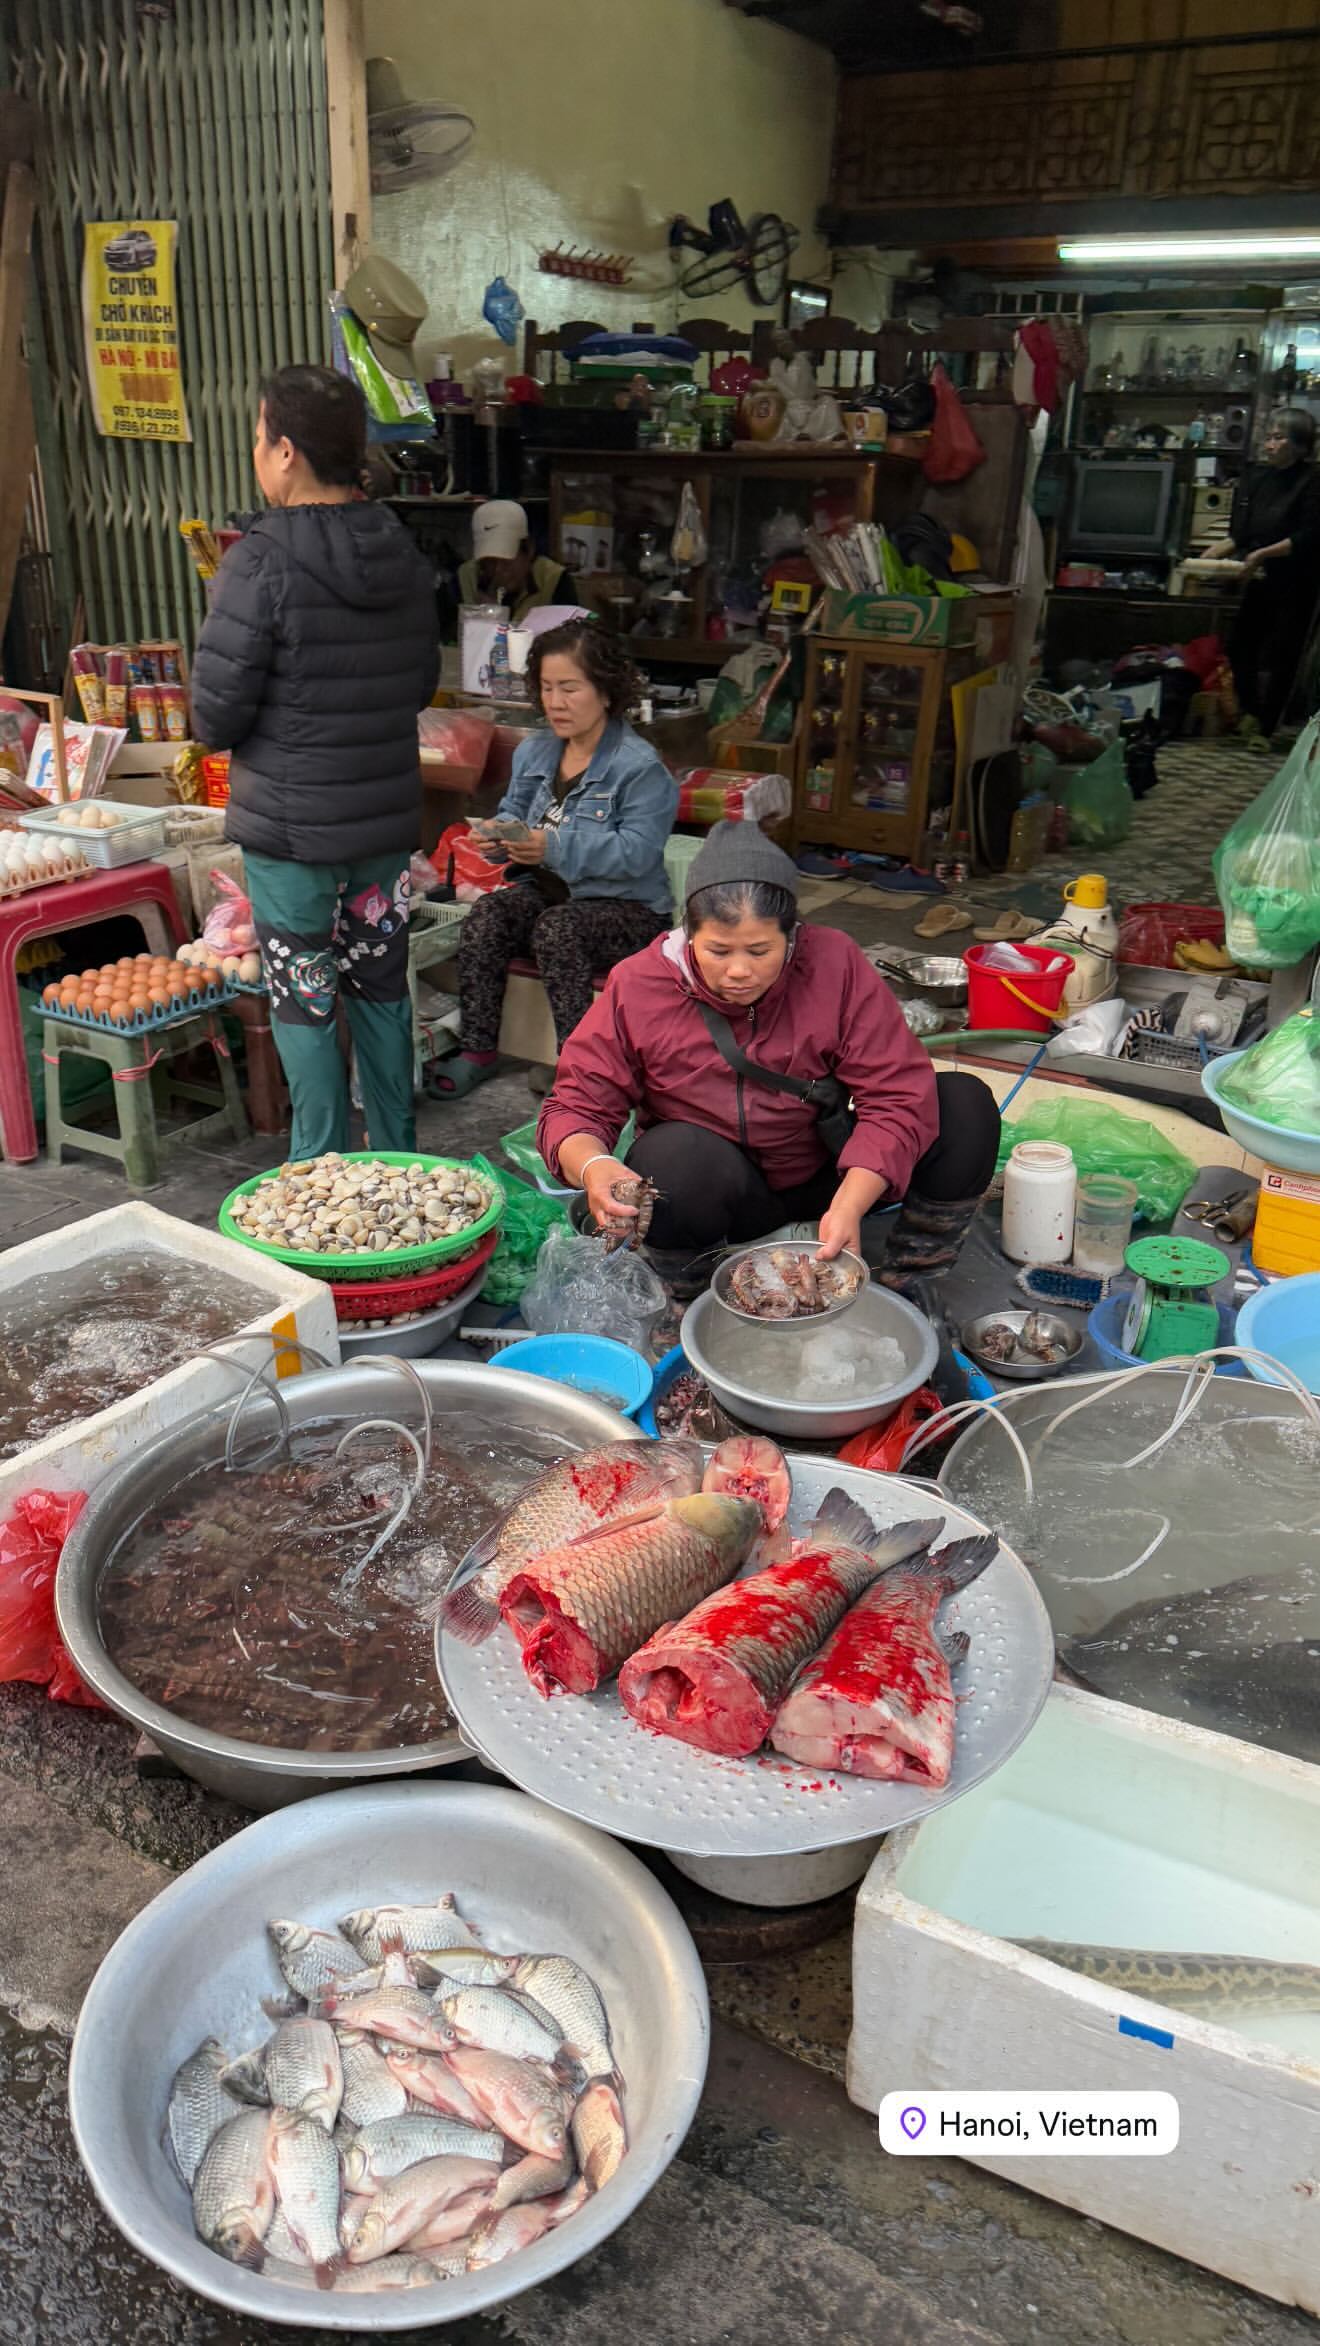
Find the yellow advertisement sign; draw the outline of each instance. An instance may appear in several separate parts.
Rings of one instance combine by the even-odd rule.
[[[86,222],[82,290],[86,359],[93,410],[99,431],[105,436],[174,442],[191,440],[182,388],[174,270],[177,223],[172,221]]]

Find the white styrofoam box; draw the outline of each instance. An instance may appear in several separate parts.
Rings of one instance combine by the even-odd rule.
[[[1025,1952],[1010,1941],[1030,1938],[1320,1961],[1320,1766],[1056,1684],[1034,1732],[997,1774],[947,1809],[887,1840],[858,1895],[854,1943],[854,2021],[847,2068],[850,2097],[872,2111],[889,2090],[1168,2090],[1180,2103],[1181,2141],[1168,2157],[1002,2158],[968,2146],[956,2155],[1272,2297],[1320,2314],[1320,2012],[1252,2016],[1223,2025],[1112,1990]]]
[[[212,1269],[257,1290],[269,1300],[243,1330],[252,1341],[227,1345],[226,1358],[254,1366],[271,1355],[264,1331],[307,1344],[335,1366],[340,1360],[336,1313],[331,1288],[212,1231],[191,1224],[134,1199],[0,1253],[0,1296],[7,1296],[38,1274],[69,1271],[108,1254],[151,1252]],[[242,1388],[234,1372],[213,1356],[199,1355],[117,1403],[40,1440],[17,1457],[0,1464],[0,1522],[6,1518],[14,1502],[34,1488],[89,1491],[127,1453],[193,1413],[238,1396]],[[299,1353],[288,1347],[275,1360],[280,1378],[301,1373]]]

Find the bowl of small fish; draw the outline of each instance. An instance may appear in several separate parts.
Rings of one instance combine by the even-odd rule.
[[[747,1246],[723,1257],[711,1280],[711,1291],[723,1308],[741,1319],[763,1322],[819,1323],[837,1316],[854,1305],[869,1282],[870,1273],[861,1258],[845,1250],[829,1260],[822,1259],[818,1240],[791,1240]]]
[[[991,1375],[1014,1381],[1036,1381],[1058,1375],[1075,1363],[1085,1344],[1085,1331],[1058,1314],[1046,1311],[1012,1309],[985,1313],[962,1323],[961,1346],[977,1364]]]
[[[442,1361],[401,1362],[382,1355],[290,1379],[240,1413],[232,1407],[197,1415],[132,1453],[99,1483],[63,1546],[55,1589],[59,1631],[82,1676],[108,1706],[207,1788],[259,1811],[340,1785],[454,1763],[470,1756],[435,1681],[431,1613],[455,1568],[533,1473],[625,1440],[636,1431],[613,1407],[545,1379]]]
[[[688,1361],[729,1417],[740,1424],[813,1442],[847,1436],[877,1422],[928,1379],[938,1359],[939,1338],[930,1320],[905,1298],[869,1281],[837,1325],[769,1322],[748,1319],[720,1307],[712,1290],[698,1297],[685,1312],[680,1337]]]
[[[190,2289],[249,2318],[326,2331],[395,2333],[474,2316],[567,2268],[609,2236],[644,2198],[679,2149],[702,2091],[710,2039],[705,1981],[687,1928],[657,1880],[619,1844],[510,1789],[421,1783],[346,1790],[260,1820],[194,1865],[136,1917],[103,1961],[81,2010],[70,2068],[69,2107],[77,2146],[100,2202],[131,2244]]]

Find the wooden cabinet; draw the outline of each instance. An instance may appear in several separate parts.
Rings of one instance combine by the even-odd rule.
[[[603,451],[556,455],[549,473],[549,551],[572,571],[584,596],[648,664],[670,662],[715,669],[756,631],[729,625],[725,611],[740,602],[754,612],[768,526],[781,513],[807,524],[828,514],[833,523],[874,519],[892,527],[917,505],[925,483],[915,459],[804,445],[779,447],[740,445],[732,451]],[[670,571],[670,546],[685,484],[695,491],[708,558],[678,579]],[[687,600],[666,605],[663,597],[676,587]]]
[[[794,842],[832,843],[862,852],[914,857],[933,813],[955,805],[958,751],[949,686],[985,668],[975,646],[910,646],[878,640],[812,639],[809,646],[804,701],[800,719],[793,827]]]

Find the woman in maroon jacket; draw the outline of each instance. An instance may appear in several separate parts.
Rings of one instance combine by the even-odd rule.
[[[825,1254],[859,1248],[862,1218],[881,1203],[903,1201],[887,1247],[883,1277],[897,1285],[952,1264],[995,1170],[999,1114],[989,1087],[965,1073],[935,1077],[927,1054],[911,1035],[890,990],[854,942],[838,930],[797,923],[795,865],[751,823],[717,824],[689,870],[685,925],[615,967],[605,989],[564,1046],[537,1128],[540,1153],[563,1181],[583,1188],[594,1216],[620,1211],[609,1193],[626,1170],[612,1153],[631,1111],[639,1126],[626,1171],[647,1175],[660,1192],[649,1237],[659,1253],[691,1257],[726,1241],[750,1241],[794,1220],[818,1220]]]

